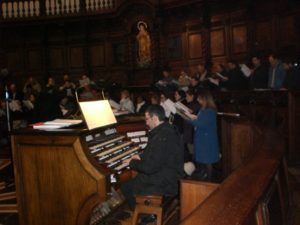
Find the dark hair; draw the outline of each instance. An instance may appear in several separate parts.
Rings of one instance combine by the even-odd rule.
[[[235,65],[235,66],[239,66],[238,65],[237,61],[233,59],[229,59],[227,62],[227,63],[231,63]]]
[[[186,96],[186,93],[182,90],[178,90],[176,91],[183,100]]]
[[[193,76],[190,78],[196,80],[194,81],[199,81],[199,80],[196,76]]]
[[[193,95],[194,97],[195,93],[194,90],[189,89],[188,91],[187,89],[186,95],[191,95],[189,96]]]
[[[269,54],[268,57],[273,57],[275,59],[279,59],[279,55],[277,53],[273,52]]]
[[[217,108],[214,101],[213,97],[209,91],[207,90],[201,90],[197,92],[197,98],[199,97],[204,99],[206,102],[206,108],[209,108],[214,110],[217,111]]]
[[[155,115],[158,117],[159,121],[164,121],[165,119],[165,112],[163,107],[159,105],[150,105],[146,110],[145,112],[149,113],[149,114],[151,117]]]
[[[253,54],[251,57],[251,59],[256,58],[260,60],[262,60],[262,56],[259,54]]]

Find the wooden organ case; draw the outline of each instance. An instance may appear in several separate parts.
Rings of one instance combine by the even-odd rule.
[[[122,198],[117,191],[121,183],[131,177],[131,171],[121,165],[121,160],[142,150],[146,145],[147,140],[144,120],[130,122],[126,121],[115,127],[101,128],[90,131],[86,129],[63,129],[55,131],[43,131],[30,129],[15,131],[12,135],[13,154],[19,216],[20,225],[73,225],[100,224],[101,220],[106,218],[122,202]]]

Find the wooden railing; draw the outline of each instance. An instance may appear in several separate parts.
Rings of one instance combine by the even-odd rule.
[[[181,221],[180,225],[232,225],[236,224],[241,225],[272,225],[276,224],[285,225],[290,224],[291,215],[291,199],[288,178],[287,168],[284,156],[284,142],[281,136],[268,129],[264,129],[261,136],[263,141],[259,149],[254,149],[255,153],[252,157],[247,160],[219,185],[217,184],[186,180],[181,180]]]
[[[85,14],[96,13],[102,13],[109,12],[116,9],[122,0],[1,0],[0,15],[1,15],[0,20],[22,19],[29,18],[45,16],[47,17],[56,16],[64,16],[81,13],[87,13]]]

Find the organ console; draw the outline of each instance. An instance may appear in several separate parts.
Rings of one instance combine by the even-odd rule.
[[[122,207],[123,197],[118,191],[121,183],[132,177],[131,171],[122,164],[122,160],[141,152],[147,143],[145,123],[141,117],[127,116],[119,119],[118,125],[90,130],[85,128],[71,129],[62,129],[51,131],[28,129],[13,131],[12,138],[15,178],[20,221],[21,225],[55,225],[112,224],[120,224],[117,220],[112,221],[111,216],[115,214],[117,218],[126,218],[128,212],[117,213],[116,209]]]

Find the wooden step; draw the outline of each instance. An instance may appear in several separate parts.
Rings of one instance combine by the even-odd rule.
[[[0,191],[4,189],[5,189],[6,185],[7,184],[3,181],[0,181]]]
[[[3,213],[18,213],[17,205],[16,203],[14,204],[0,204],[0,214]]]
[[[9,192],[1,193],[0,196],[0,203],[1,205],[1,201],[2,201],[10,199],[15,199],[16,197],[16,192],[15,191],[13,192]]]
[[[0,159],[0,170],[1,170],[10,165],[11,164],[11,160],[9,159]]]

